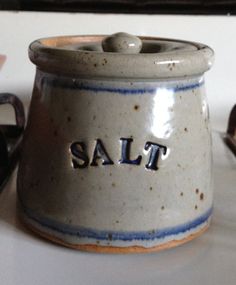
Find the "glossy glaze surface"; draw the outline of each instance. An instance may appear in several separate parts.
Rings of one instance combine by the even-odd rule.
[[[18,181],[18,192],[24,210],[34,227],[73,245],[94,244],[123,247],[136,245],[148,248],[167,243],[175,239],[182,239],[201,230],[208,224],[212,206],[211,163],[211,142],[209,124],[209,116],[205,97],[203,77],[198,77],[164,81],[160,80],[147,82],[132,81],[85,80],[51,75],[37,71],[36,80],[25,138],[23,155],[19,170]]]
[[[146,79],[144,80],[168,79],[191,76],[198,76],[211,68],[214,58],[213,50],[204,44],[179,40],[162,38],[148,37],[138,37],[142,42],[142,48],[140,52],[131,54],[124,52],[124,49],[117,48],[112,51],[123,51],[121,52],[103,52],[102,46],[102,42],[108,36],[94,35],[87,36],[67,36],[46,38],[35,41],[29,46],[29,56],[32,62],[42,70],[46,72],[61,74],[72,77],[95,78],[105,80],[129,80]],[[114,42],[118,45],[118,40]]]

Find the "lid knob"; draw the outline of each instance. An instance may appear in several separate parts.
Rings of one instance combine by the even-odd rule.
[[[120,32],[109,36],[103,39],[102,43],[102,47],[104,52],[113,52],[131,54],[136,54],[140,52],[142,48],[142,43],[141,39],[135,36],[131,35],[127,33]]]

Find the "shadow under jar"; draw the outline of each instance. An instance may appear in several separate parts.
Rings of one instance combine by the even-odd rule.
[[[204,87],[204,72],[211,67],[213,59],[213,50],[202,44],[177,40],[149,37],[137,37],[122,32],[109,36],[77,36],[57,37],[38,40],[31,44],[29,50],[30,59],[37,67],[35,83],[23,145],[23,151],[18,174],[18,195],[21,206],[21,215],[24,223],[41,235],[60,244],[82,250],[122,253],[155,251],[179,245],[198,236],[208,228],[212,212],[212,174],[211,132],[209,124],[209,116]]]

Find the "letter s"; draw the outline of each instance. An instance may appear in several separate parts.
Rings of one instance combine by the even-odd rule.
[[[70,149],[71,152],[73,156],[72,161],[73,168],[85,168],[88,166],[89,160],[88,156],[86,152],[86,148],[84,143],[82,142],[75,142],[71,144]],[[82,164],[81,162],[82,160]]]

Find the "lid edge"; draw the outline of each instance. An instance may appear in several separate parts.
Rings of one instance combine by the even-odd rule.
[[[36,40],[29,47],[29,56],[31,61],[42,70],[48,72],[71,76],[93,77],[113,78],[156,79],[161,78],[184,77],[201,74],[210,69],[214,61],[214,51],[209,47],[199,43],[164,38],[144,37],[139,37],[142,39],[153,39],[167,41],[175,41],[193,45],[198,49],[191,51],[182,51],[158,53],[132,54],[123,54],[107,52],[106,53],[76,50],[67,50],[55,47],[44,45],[43,42],[53,40],[58,43],[61,40],[69,40],[79,38],[84,40],[91,39],[101,40],[106,36],[76,36],[58,37]]]

